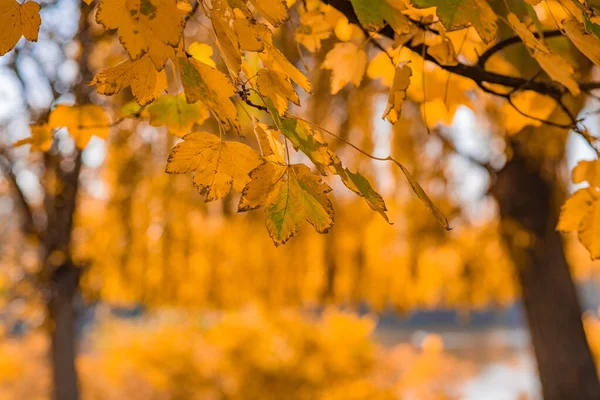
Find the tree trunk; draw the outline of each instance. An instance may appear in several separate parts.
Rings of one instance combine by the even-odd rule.
[[[517,274],[522,290],[522,296],[545,400],[596,400],[600,399],[600,386],[595,365],[583,328],[581,307],[563,250],[561,237],[555,230],[559,210],[556,192],[551,179],[542,177],[541,168],[531,164],[516,145],[514,157],[498,174],[497,181],[492,191],[498,201],[502,222],[502,232],[518,270]]]
[[[77,400],[79,396],[78,382],[75,364],[76,354],[76,318],[74,304],[79,288],[80,269],[70,263],[66,263],[54,270],[51,280],[51,293],[48,308],[52,322],[51,333],[51,351],[53,382],[53,400]]]

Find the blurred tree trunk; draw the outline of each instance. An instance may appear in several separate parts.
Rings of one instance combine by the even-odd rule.
[[[50,178],[45,194],[46,230],[43,235],[44,271],[49,287],[48,312],[51,330],[51,359],[53,383],[53,400],[79,400],[78,378],[76,367],[77,341],[76,327],[77,319],[75,303],[80,294],[79,282],[82,268],[74,263],[71,256],[72,235],[77,204],[80,173],[82,166],[82,152],[76,149],[71,155],[63,155],[58,151],[53,154],[46,154],[45,159],[46,179]],[[79,42],[81,51],[79,58],[80,81],[73,88],[76,104],[80,105],[89,103],[91,90],[87,83],[91,81],[92,75],[88,67],[88,60],[93,44],[93,38],[89,28],[89,17],[91,8],[82,2],[78,34],[76,38]]]
[[[556,177],[548,178],[542,172],[542,167],[534,165],[530,157],[525,156],[517,143],[514,147],[514,156],[498,174],[496,183],[492,191],[499,205],[502,222],[502,232],[515,263],[522,291],[522,296],[541,381],[544,400],[561,400],[565,399],[592,400],[600,399],[600,386],[594,361],[583,328],[581,307],[563,250],[561,237],[555,228],[561,203],[555,185]]]

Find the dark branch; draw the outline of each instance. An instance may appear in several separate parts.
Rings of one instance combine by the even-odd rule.
[[[485,70],[483,67],[487,61],[492,55],[508,46],[522,42],[518,36],[513,36],[503,40],[491,47],[482,55],[476,65],[469,65],[462,63],[455,65],[443,65],[424,51],[425,49],[423,44],[414,46],[408,45],[404,46],[419,55],[425,54],[425,59],[436,64],[441,68],[447,71],[470,79],[476,82],[482,89],[484,83],[504,86],[508,88],[517,89],[523,91],[532,91],[555,98],[562,96],[567,91],[564,87],[554,82],[532,81],[526,78],[504,75]],[[350,23],[361,25],[351,3],[346,0],[322,0],[323,2],[332,6],[345,15]],[[600,82],[583,82],[579,84],[581,90],[586,92],[595,89],[600,88]],[[379,34],[393,40],[395,35],[393,29],[387,25],[379,31]],[[549,31],[543,33],[543,37],[555,37],[560,35],[560,31]],[[430,32],[435,33],[434,30],[424,27]],[[483,89],[489,92],[489,89]]]
[[[19,185],[17,181],[17,177],[13,169],[13,163],[12,158],[5,149],[0,149],[0,169],[13,188],[16,195],[17,202],[22,214],[22,227],[24,234],[34,235],[36,238],[41,240],[41,235],[35,226],[35,223],[33,210],[26,198],[24,193]]]

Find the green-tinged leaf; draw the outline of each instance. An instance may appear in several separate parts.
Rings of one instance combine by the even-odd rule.
[[[447,230],[453,229],[449,226],[449,223],[446,217],[435,205],[425,192],[418,182],[402,164],[396,162],[396,163],[406,177],[417,196],[430,211],[441,225]]]
[[[320,233],[326,233],[333,225],[334,210],[331,201],[326,195],[332,190],[327,184],[323,183],[320,177],[311,173],[309,168],[303,164],[297,164],[285,166],[270,163],[266,163],[259,166],[249,174],[251,179],[242,192],[242,196],[240,200],[239,211],[245,211],[263,206],[265,210],[267,229],[276,247],[285,243],[294,236],[303,222],[307,221]]]
[[[464,28],[470,25],[473,26],[483,41],[488,43],[495,39],[497,34],[498,28],[496,24],[497,16],[486,0],[412,0],[412,4],[419,8],[423,8],[436,7],[438,17],[446,29],[450,31]]]
[[[387,0],[380,0],[376,1],[370,0],[351,0],[352,5],[359,20],[363,26],[377,30],[388,24],[398,33],[406,33],[410,31],[408,19],[402,12],[406,7],[405,3],[401,1]]]
[[[167,95],[162,96],[154,103],[148,107],[149,121],[152,126],[161,126],[166,125],[169,132],[180,137],[188,133],[194,124],[202,124],[209,116],[208,111],[204,105],[200,102],[192,103],[187,103],[184,93],[175,96]]]
[[[344,168],[341,163],[336,163],[334,167],[332,168],[341,179],[345,186],[359,196],[363,197],[371,209],[379,213],[386,221],[391,224],[387,215],[387,208],[384,200],[382,196],[374,190],[369,181],[359,173],[352,173],[348,168]]]
[[[239,133],[240,129],[237,119],[237,110],[230,98],[233,97],[236,91],[235,88],[227,76],[218,70],[192,58],[182,57],[177,58],[177,62],[181,77],[186,99],[188,103],[194,103],[201,101],[213,112],[226,130],[234,130]]]

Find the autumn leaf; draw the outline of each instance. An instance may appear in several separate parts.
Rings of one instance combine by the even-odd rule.
[[[562,24],[565,34],[578,49],[597,66],[600,66],[600,40],[598,37],[587,32],[584,25],[575,20],[567,20],[562,22]]]
[[[509,13],[507,17],[509,23],[522,40],[525,45],[530,49],[532,55],[549,77],[565,86],[574,96],[578,95],[580,91],[577,83],[573,77],[575,72],[573,67],[559,55],[550,51],[550,49],[530,31],[528,27],[522,22],[521,22],[515,14]]]
[[[281,135],[279,131],[270,129],[267,125],[260,123],[256,120],[253,120],[254,126],[254,131],[264,159],[270,162],[278,164],[285,164],[284,148],[283,145],[277,137]]]
[[[279,26],[286,21],[289,17],[287,6],[285,0],[250,0],[250,2],[258,12],[259,11],[264,18],[275,27]]]
[[[557,229],[562,232],[568,232],[577,231],[579,240],[589,252],[592,260],[600,259],[600,194],[597,189],[591,188],[581,189],[574,193],[565,203],[562,207],[558,224]]]
[[[369,181],[359,173],[353,173],[348,168],[344,168],[341,162],[337,162],[332,169],[341,179],[345,186],[360,197],[363,197],[371,209],[379,213],[385,220],[387,222],[391,224],[387,215],[387,209],[383,197],[375,191]]]
[[[108,138],[110,123],[107,115],[104,109],[98,105],[88,104],[71,106],[63,105],[56,106],[50,113],[48,127],[51,129],[66,127],[70,135],[74,140],[77,147],[81,149],[85,148],[92,136],[97,136],[104,139]]]
[[[23,35],[27,40],[35,42],[38,40],[38,34],[41,22],[39,13],[41,6],[37,2],[27,1],[22,4],[15,0],[2,0],[0,3],[0,57],[14,48]]]
[[[412,4],[419,8],[423,8],[436,7],[436,12],[438,17],[448,31],[458,30],[466,27],[472,25],[485,43],[488,43],[496,38],[498,28],[496,24],[497,16],[486,0],[412,0]]]
[[[208,65],[216,69],[216,65],[212,58],[213,52],[213,48],[209,45],[205,43],[194,42],[188,47],[187,53],[195,59]]]
[[[321,42],[329,37],[332,32],[332,27],[326,20],[323,13],[319,9],[300,13],[300,23],[296,28],[294,36],[296,41],[304,46],[309,51],[314,53],[321,48]]]
[[[442,65],[448,65],[453,66],[458,64],[456,53],[452,43],[449,39],[445,39],[441,41],[441,42],[428,47],[426,52]]]
[[[183,30],[185,12],[178,8],[177,2],[172,0],[101,0],[98,6],[96,17],[97,22],[101,24],[108,30],[116,29],[120,41],[133,61],[147,53],[158,71],[162,69],[167,59],[173,56],[173,47],[178,46]]]
[[[53,133],[51,128],[46,124],[42,124],[40,125],[30,125],[31,136],[27,138],[22,139],[18,141],[13,145],[16,147],[26,145],[28,144],[31,145],[30,152],[43,151],[47,151],[51,148],[53,141]]]
[[[177,63],[180,73],[186,99],[188,103],[194,103],[201,100],[216,116],[226,130],[234,130],[238,132],[240,129],[237,120],[237,109],[230,99],[237,92],[228,77],[218,70],[207,65],[192,58],[187,58],[182,56],[177,58]]]
[[[387,105],[382,117],[388,120],[390,123],[395,124],[400,116],[403,102],[406,97],[406,91],[410,83],[410,78],[412,75],[412,71],[407,61],[398,65],[395,69],[394,80],[390,89],[388,97]]]
[[[307,221],[320,233],[326,233],[333,225],[334,210],[330,199],[326,196],[332,189],[321,180],[318,176],[311,173],[309,168],[303,164],[297,164],[286,166],[266,163],[253,170],[250,174],[251,181],[243,189],[239,207],[239,211],[245,211],[263,206],[265,210],[267,230],[276,246],[286,243],[290,238],[294,236],[303,222]]]
[[[310,93],[311,89],[311,84],[307,77],[294,66],[270,41],[269,35],[266,40],[263,40],[264,46],[264,51],[258,54],[265,67],[271,70],[283,73],[307,92]]]
[[[237,34],[239,41],[240,48],[245,51],[260,52],[264,51],[264,44],[263,39],[271,36],[272,34],[267,25],[239,17],[233,21],[233,28]]]
[[[296,151],[300,151],[306,155],[314,164],[321,173],[325,175],[327,170],[327,166],[333,165],[334,161],[332,154],[327,148],[327,144],[320,133],[313,129],[308,123],[293,117],[280,117],[276,109],[271,109],[271,115],[274,121],[275,125],[290,142]]]
[[[232,76],[237,79],[241,66],[242,60],[242,56],[238,37],[236,32],[232,26],[233,25],[234,15],[233,11],[229,6],[226,1],[218,0],[214,0],[213,7],[210,16],[216,38],[216,44],[220,51],[220,55]]]
[[[256,81],[258,90],[262,95],[270,98],[278,112],[282,114],[286,112],[288,108],[288,100],[299,106],[301,104],[297,93],[289,79],[284,73],[273,71],[263,68],[257,72],[257,81]]]
[[[162,96],[153,104],[148,107],[149,121],[152,126],[161,126],[165,125],[170,133],[180,137],[188,133],[194,124],[202,124],[209,116],[207,109],[201,102],[191,103],[187,103],[185,96],[182,92],[181,94],[174,96],[166,95]]]
[[[589,186],[600,188],[600,160],[584,160],[579,162],[573,170],[572,177],[573,182],[576,183],[588,182]]]
[[[135,61],[127,60],[115,66],[100,72],[96,75],[90,84],[95,85],[98,93],[109,96],[117,93],[130,85],[131,91],[138,104],[144,106],[156,100],[167,88],[167,79],[164,70],[159,72],[155,68],[148,56],[144,56]]]
[[[365,72],[368,60],[367,54],[352,42],[336,43],[333,49],[328,52],[321,66],[322,69],[328,69],[332,71],[331,82],[331,93],[336,94],[348,83],[352,83],[354,86],[359,87]]]
[[[228,141],[222,141],[215,135],[204,132],[193,132],[183,137],[183,141],[174,147],[169,157],[166,169],[166,173],[179,174],[194,172],[193,182],[201,194],[206,195],[206,201],[214,201],[227,195],[231,189],[241,192],[245,185],[250,181],[248,173],[261,163],[258,153],[247,145],[238,142]]]
[[[393,28],[396,33],[407,33],[409,30],[409,23],[408,18],[401,12],[407,8],[403,1],[389,0],[381,0],[377,1],[367,0],[350,0],[361,24],[366,27],[376,31],[381,29],[385,24],[389,24]]]

